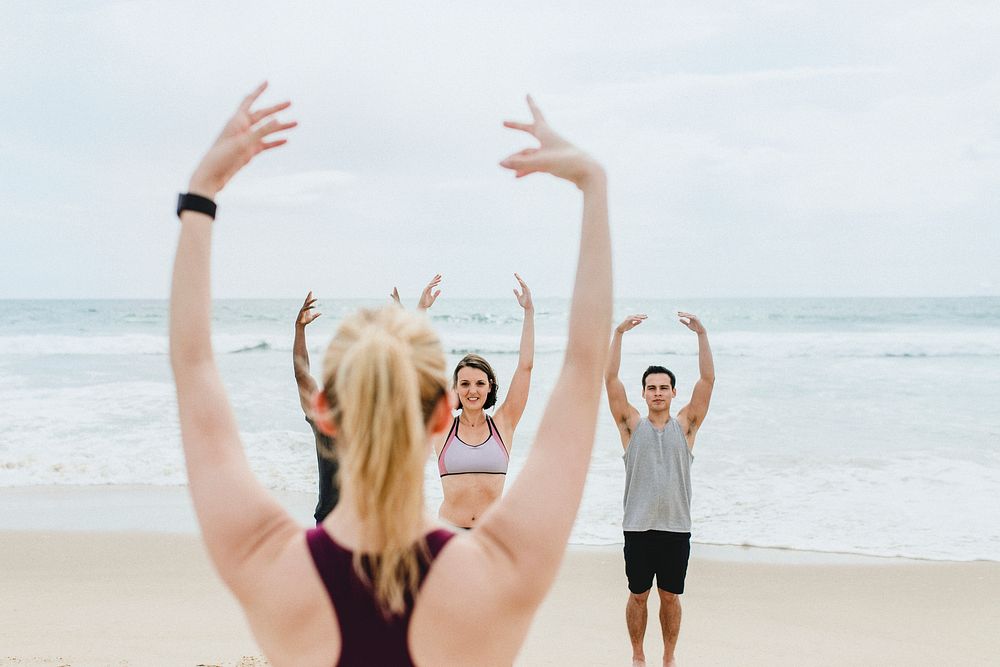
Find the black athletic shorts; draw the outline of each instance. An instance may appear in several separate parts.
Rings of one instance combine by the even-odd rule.
[[[680,594],[684,593],[684,586],[690,551],[690,533],[681,533],[651,530],[640,532],[624,531],[624,550],[625,568],[629,590],[634,594],[640,594],[650,590],[655,575],[658,588],[671,593]]]

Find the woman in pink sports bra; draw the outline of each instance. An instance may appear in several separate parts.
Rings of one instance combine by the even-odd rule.
[[[196,169],[178,207],[181,226],[170,294],[170,352],[189,487],[204,541],[215,568],[243,608],[255,638],[271,665],[305,667],[380,665],[497,665],[514,663],[534,615],[555,578],[580,501],[593,444],[610,332],[612,295],[606,178],[599,164],[554,132],[529,97],[532,122],[506,122],[506,126],[530,134],[539,144],[503,159],[500,165],[522,176],[543,171],[573,184],[583,193],[583,218],[565,356],[556,386],[572,390],[572,401],[557,396],[547,407],[519,478],[467,534],[443,530],[424,505],[423,470],[434,443],[444,442],[454,422],[455,395],[440,342],[426,319],[391,306],[345,317],[325,354],[320,385],[312,400],[314,421],[320,432],[337,438],[341,500],[319,525],[305,530],[259,482],[250,469],[211,345],[210,259],[216,195],[237,172],[259,153],[285,143],[274,135],[296,124],[275,119],[288,103],[253,109],[266,84],[246,97]],[[491,439],[506,437],[486,420]]]
[[[497,402],[498,384],[494,370],[485,359],[475,354],[466,355],[458,364],[453,373],[452,386],[458,398],[460,413],[454,420],[446,438],[434,443],[444,496],[438,515],[445,521],[457,527],[472,528],[490,506],[501,496],[504,486],[514,432],[524,410],[529,392],[534,350],[534,309],[529,288],[520,276],[514,273],[522,291],[513,291],[524,312],[518,363],[503,403],[491,416],[485,412]]]

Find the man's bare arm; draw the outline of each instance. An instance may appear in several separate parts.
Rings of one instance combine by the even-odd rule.
[[[608,360],[605,370],[605,386],[610,409],[621,434],[623,447],[627,446],[628,440],[634,427],[640,416],[637,410],[628,402],[625,388],[619,376],[622,350],[622,343],[623,335],[646,319],[646,314],[635,314],[629,316],[615,328],[608,354]]]
[[[312,397],[318,389],[317,384],[311,375],[309,358],[305,335],[305,327],[322,314],[313,310],[316,300],[310,290],[296,318],[293,351],[293,367],[299,395],[300,405],[305,415],[310,415]]]
[[[706,417],[713,391],[715,378],[714,361],[705,327],[695,315],[684,312],[678,312],[681,323],[697,334],[699,349],[699,379],[695,385],[690,403],[684,408],[683,412],[688,422],[688,429],[689,433],[697,430]]]

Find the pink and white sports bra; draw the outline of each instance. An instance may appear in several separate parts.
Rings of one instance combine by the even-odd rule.
[[[487,416],[490,436],[480,445],[470,445],[462,441],[458,436],[459,417],[455,418],[438,459],[439,472],[441,477],[449,475],[473,473],[488,474],[506,474],[509,461],[509,454],[491,417]]]

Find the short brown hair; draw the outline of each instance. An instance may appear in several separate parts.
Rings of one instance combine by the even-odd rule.
[[[676,389],[676,379],[674,373],[663,366],[652,365],[647,368],[642,377],[642,388],[644,392],[647,385],[645,385],[647,377],[652,374],[665,374],[669,376],[671,383],[671,389]]]

